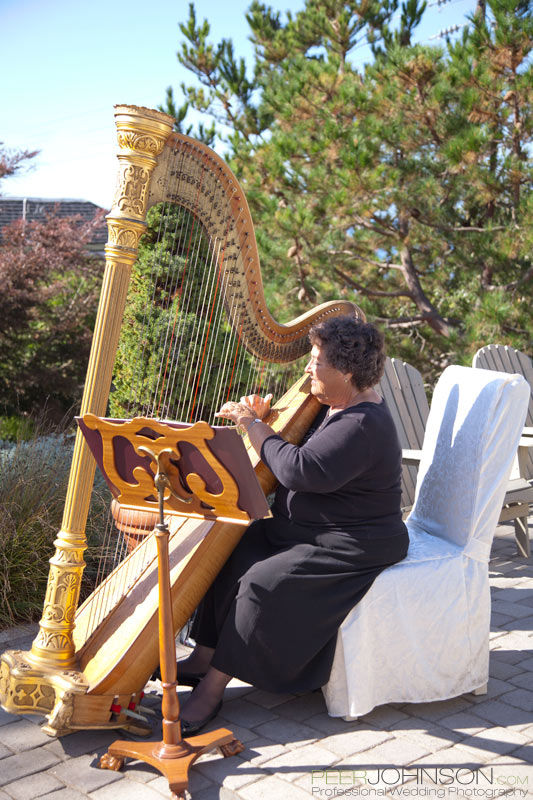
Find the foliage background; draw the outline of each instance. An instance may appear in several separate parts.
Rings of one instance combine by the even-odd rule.
[[[185,102],[180,105],[170,87],[163,109],[177,117],[179,128],[207,141],[223,140],[228,161],[245,189],[256,226],[271,306],[283,319],[334,296],[349,296],[386,329],[390,354],[415,364],[431,383],[448,363],[470,363],[474,351],[490,342],[507,343],[527,352],[531,349],[532,251],[531,111],[533,23],[531,5],[523,0],[482,0],[458,40],[435,46],[411,44],[413,32],[428,9],[425,2],[308,0],[303,11],[283,16],[255,0],[246,14],[255,55],[251,68],[235,57],[232,41],[211,42],[209,21],[199,22],[191,4],[187,21],[180,25],[182,38],[176,57],[191,73],[191,84],[180,86]],[[351,58],[363,36],[373,43],[373,60],[360,69]],[[190,108],[203,112],[208,122],[194,132],[186,123]]]

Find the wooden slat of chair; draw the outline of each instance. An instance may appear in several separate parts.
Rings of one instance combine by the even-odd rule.
[[[519,554],[525,557],[529,557],[531,552],[528,527],[529,506],[533,501],[533,447],[519,447],[519,454],[518,459],[520,478],[509,482],[499,522],[514,520],[515,532],[515,537]],[[533,423],[533,365],[530,358],[525,354],[506,345],[487,345],[479,350],[474,356],[473,363],[474,367],[512,373],[522,374],[529,383],[531,388],[531,394],[528,412],[526,419],[526,426],[531,427]],[[520,443],[525,445],[528,439],[524,436]]]
[[[402,508],[407,515],[414,501],[417,474],[416,453],[421,450],[429,408],[421,375],[416,369],[398,359],[387,358],[384,375],[380,384],[377,388],[386,401],[394,420],[402,449],[415,457],[404,460],[402,475]]]
[[[402,400],[401,396],[395,388],[396,378],[390,359],[387,358],[385,369],[385,373],[377,389],[384,399],[390,411],[396,426],[400,443],[402,449],[409,447],[409,437],[404,425],[405,413],[402,415],[401,408],[398,407],[398,401]],[[416,471],[410,470],[405,467],[402,470],[402,509],[409,510],[413,501],[416,482]]]
[[[429,407],[421,375],[417,370],[410,365],[397,359],[392,359],[392,364],[398,378],[407,407],[410,409],[410,418],[413,424],[417,444],[420,449],[422,449],[427,419],[429,412]]]

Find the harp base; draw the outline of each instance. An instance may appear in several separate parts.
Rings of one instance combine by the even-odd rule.
[[[225,728],[216,730],[180,741],[183,752],[175,757],[170,758],[160,754],[164,747],[164,742],[148,742],[116,741],[101,758],[99,764],[100,768],[118,771],[122,768],[125,758],[130,758],[147,763],[159,770],[168,780],[171,793],[171,800],[185,800],[185,791],[188,786],[188,774],[189,768],[201,754],[217,749],[226,757],[236,755],[244,750],[244,745],[234,737],[233,733]]]
[[[123,694],[95,695],[88,694],[88,683],[83,673],[75,670],[58,671],[35,663],[30,651],[10,650],[3,653],[0,658],[0,704],[8,713],[46,715],[47,721],[42,727],[42,731],[53,737],[61,737],[78,730],[93,729],[129,729],[137,735],[150,736],[152,731],[148,723],[128,715],[127,709],[138,708],[143,692]]]

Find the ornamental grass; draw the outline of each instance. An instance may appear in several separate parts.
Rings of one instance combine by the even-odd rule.
[[[30,438],[19,437],[16,442],[0,439],[0,629],[40,619],[49,571],[49,560],[54,552],[54,542],[61,525],[74,441],[73,427],[60,426],[52,430],[38,422],[29,426]],[[87,536],[94,544],[97,539],[107,504],[101,482],[97,480],[97,489],[93,496],[91,521]],[[89,558],[94,559],[94,547]]]

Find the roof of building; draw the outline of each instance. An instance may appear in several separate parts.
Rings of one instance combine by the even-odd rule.
[[[14,221],[20,219],[43,221],[51,214],[67,217],[78,215],[87,220],[91,220],[97,212],[105,210],[90,201],[69,198],[57,199],[30,197],[17,197],[1,196],[0,201],[0,229]],[[89,246],[104,245],[107,240],[107,225],[102,217],[102,224],[95,229]]]

